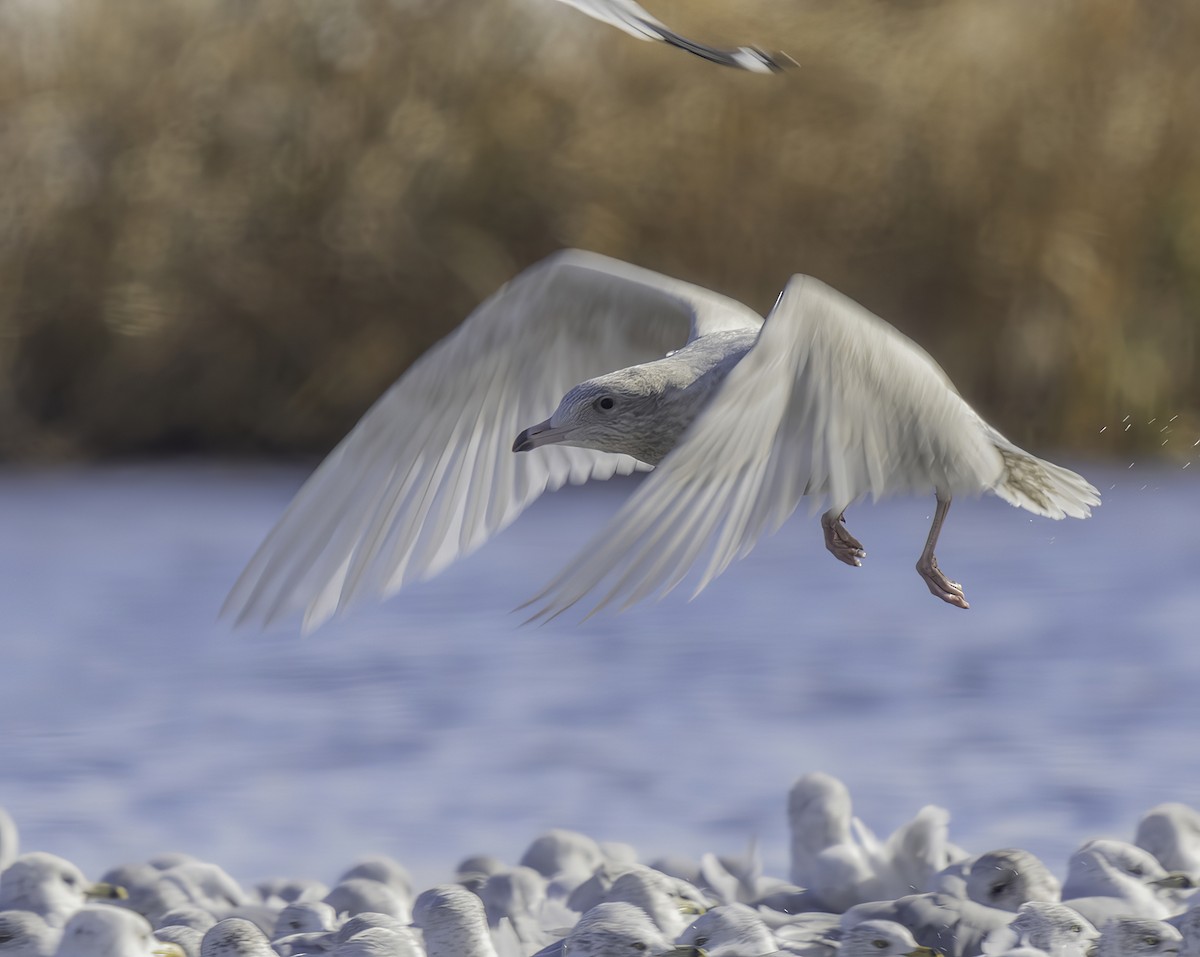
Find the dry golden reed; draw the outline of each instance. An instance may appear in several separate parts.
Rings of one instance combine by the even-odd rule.
[[[1194,455],[1200,417],[1200,4],[1119,0],[646,0],[671,26],[709,42],[753,42],[790,52],[801,66],[783,77],[745,76],[627,36],[549,0],[11,0],[0,7],[0,453],[11,459],[178,451],[324,450],[407,364],[512,273],[559,246],[581,245],[709,285],[765,310],[791,272],[814,273],[863,302],[921,341],[984,414],[1022,444],[1103,456],[1158,449]]]

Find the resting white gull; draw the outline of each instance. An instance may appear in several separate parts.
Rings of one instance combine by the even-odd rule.
[[[1015,918],[1006,926],[988,935],[982,946],[983,953],[989,957],[999,957],[1019,948],[1032,948],[1054,957],[1091,957],[1100,934],[1093,925],[1070,907],[1050,901],[1027,901],[1020,908]]]
[[[778,72],[796,63],[784,53],[770,53],[753,46],[742,46],[729,50],[714,47],[691,40],[671,30],[632,0],[561,0],[567,4],[580,10],[596,19],[612,25],[639,39],[659,41],[675,47],[717,64],[758,73]]]
[[[341,880],[329,890],[323,900],[338,915],[354,916],[363,913],[379,913],[405,920],[410,919],[410,908],[408,903],[392,885],[368,877],[349,877]]]
[[[826,546],[839,560],[857,567],[866,553],[844,525],[844,510],[860,498],[933,491],[935,516],[916,567],[933,594],[952,605],[968,607],[962,588],[941,572],[933,551],[953,496],[991,491],[1012,504],[1051,518],[1086,517],[1100,499],[1094,487],[1076,474],[1023,451],[978,417],[924,350],[866,309],[812,277],[794,276],[765,321],[746,306],[702,288],[596,254],[566,250],[529,269],[488,299],[455,331],[423,355],[375,405],[311,476],[237,581],[224,607],[239,620],[267,622],[301,611],[308,630],[362,598],[391,595],[411,580],[429,578],[503,528],[546,489],[657,466],[603,531],[534,600],[537,618],[554,617],[604,585],[596,610],[614,602],[623,606],[672,589],[703,560],[696,593],[792,514],[805,496],[822,515]]]
[[[0,956],[5,957],[53,957],[57,949],[61,933],[60,928],[52,927],[39,915],[27,910],[0,910]]]
[[[1159,805],[1147,812],[1138,824],[1134,843],[1154,855],[1166,870],[1186,873],[1195,878],[1200,877],[1200,812],[1186,805],[1172,802]]]
[[[1162,920],[1181,910],[1182,906],[1172,898],[1172,892],[1191,879],[1185,875],[1168,873],[1150,853],[1133,845],[1111,839],[1099,839],[1088,842],[1071,856],[1062,891],[1062,901],[1086,917],[1102,931],[1108,920],[1115,918],[1140,918]]]
[[[1175,927],[1161,921],[1145,919],[1122,918],[1110,921],[1102,930],[1095,957],[1152,957],[1156,955],[1176,955],[1180,950],[1182,935]]]
[[[64,927],[56,957],[184,957],[184,951],[174,943],[159,941],[154,936],[150,925],[144,917],[129,910],[102,904],[93,904],[82,907],[73,914]]]
[[[939,957],[939,953],[929,947],[918,944],[907,928],[886,919],[865,921],[846,931],[842,938],[838,952],[841,957],[912,957]]]
[[[424,952],[411,935],[400,934],[382,927],[375,927],[363,931],[338,944],[333,952],[334,957],[423,957]]]
[[[219,921],[206,931],[201,943],[201,957],[276,957],[276,953],[261,930],[253,923],[242,918],[232,917]]]
[[[417,897],[412,910],[412,924],[423,932],[425,951],[429,957],[497,957],[497,952],[489,932],[483,903],[477,895],[458,885],[442,884],[424,891]]]
[[[828,910],[841,912],[856,904],[894,898],[926,890],[937,873],[944,868],[955,850],[948,840],[948,812],[933,805],[924,806],[912,820],[900,826],[885,842],[880,842],[865,824],[853,815],[850,793],[842,781],[823,772],[811,772],[800,777],[789,791],[788,821],[791,838],[791,881],[805,888]]]
[[[1017,849],[1002,849],[979,856],[972,864],[965,883],[966,899],[943,893],[927,893],[856,905],[842,916],[843,927],[849,927],[864,919],[879,918],[894,920],[909,928],[917,940],[951,957],[970,957],[980,951],[985,938],[1011,923],[1022,904],[1031,899],[1058,899],[1059,883],[1033,854]]]
[[[123,889],[104,883],[92,883],[86,880],[79,868],[71,862],[50,853],[35,851],[20,856],[0,874],[0,910],[25,910],[39,915],[52,927],[62,927],[71,916],[93,898],[116,898],[126,896]]]
[[[605,895],[605,901],[630,903],[640,908],[665,936],[673,940],[686,928],[694,915],[704,911],[703,896],[694,888],[687,887],[685,883],[644,865],[628,865],[628,870],[618,875]]]
[[[532,868],[520,866],[489,876],[476,891],[483,902],[488,925],[494,932],[506,921],[521,944],[535,950],[545,945],[547,936],[539,922],[538,917],[546,900],[547,879]]]
[[[357,878],[368,878],[387,885],[405,902],[407,909],[411,909],[413,897],[413,884],[411,876],[403,865],[389,856],[382,854],[374,854],[361,859],[348,869],[338,878],[339,882]]]
[[[315,932],[327,932],[336,929],[338,923],[336,909],[324,901],[301,901],[289,904],[278,912],[271,936],[274,939],[298,933]]]
[[[562,881],[571,888],[587,880],[606,859],[603,850],[593,838],[575,831],[555,828],[543,833],[533,840],[520,859],[520,866],[530,867],[549,880]]]
[[[1200,905],[1194,905],[1182,914],[1172,919],[1171,923],[1179,929],[1183,938],[1180,950],[1180,957],[1200,957]]]
[[[776,953],[780,948],[771,930],[753,909],[745,905],[735,903],[720,905],[701,915],[684,929],[676,938],[676,944],[695,948],[702,951],[710,957],[744,957],[748,955],[764,955]]]
[[[192,927],[181,925],[169,925],[154,929],[154,937],[162,943],[172,945],[178,948],[183,957],[200,957],[203,936],[202,932]]]
[[[792,922],[773,929],[765,923],[760,913],[745,904],[721,904],[704,913],[689,925],[676,939],[677,945],[687,945],[710,957],[766,957],[769,953],[789,957],[835,957],[838,951],[836,939],[841,936],[836,915],[824,914],[793,915]]]
[[[562,957],[616,957],[620,955],[637,954],[641,957],[693,957],[693,948],[682,945],[677,946],[661,932],[641,908],[626,902],[607,902],[595,906],[582,916],[561,943],[560,949],[554,946],[538,953],[543,954],[557,949]]]

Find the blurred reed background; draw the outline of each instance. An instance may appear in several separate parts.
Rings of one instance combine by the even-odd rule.
[[[1096,456],[1190,448],[1200,416],[1200,4],[1106,0],[646,0],[652,11],[682,33],[717,44],[753,43],[790,52],[802,66],[781,78],[739,74],[622,34],[551,0],[8,0],[0,4],[0,456],[29,460],[194,451],[227,453],[324,451],[412,360],[514,272],[562,245],[584,246],[714,287],[765,311],[791,272],[820,275],[920,340],[983,413],[1020,443]]]

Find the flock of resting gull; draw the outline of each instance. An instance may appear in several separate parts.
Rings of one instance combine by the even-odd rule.
[[[41,851],[16,856],[16,826],[0,811],[0,957],[638,957],[1060,957],[1200,956],[1200,812],[1182,804],[1165,804],[1149,810],[1137,825],[1133,843],[1108,838],[1089,841],[1070,856],[1063,881],[1030,851],[1008,848],[971,855],[948,840],[949,813],[931,804],[882,841],[852,814],[850,794],[840,780],[819,772],[801,776],[789,793],[790,879],[765,876],[754,846],[741,860],[705,854],[698,860],[668,857],[643,865],[630,845],[597,841],[574,831],[553,830],[534,839],[515,866],[482,853],[460,862],[453,880],[416,893],[404,867],[386,854],[368,857],[349,867],[330,885],[311,879],[272,879],[244,888],[218,866],[178,852],[112,868],[93,884],[69,861]]]

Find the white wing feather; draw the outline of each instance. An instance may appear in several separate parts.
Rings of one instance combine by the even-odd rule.
[[[703,555],[709,557],[695,592],[753,547],[763,533],[776,530],[807,494],[817,510],[823,501],[840,510],[860,497],[936,489],[948,494],[977,493],[999,482],[1005,465],[987,426],[954,389],[936,363],[912,341],[856,303],[815,279],[798,275],[789,282],[749,353],[734,369],[679,444],[584,551],[529,604],[540,606],[535,618],[559,615],[608,579],[608,589],[593,612],[618,599],[626,606],[656,592],[664,595],[676,586]]]
[[[638,4],[628,0],[560,0],[596,19],[614,26],[631,35],[643,40],[658,40],[665,25]]]
[[[794,62],[784,54],[770,54],[753,47],[742,46],[729,51],[688,39],[670,29],[633,0],[562,0],[560,1],[639,39],[661,41],[717,63],[753,72],[764,73],[775,72]]]
[[[631,457],[561,446],[544,447],[537,455],[515,455],[510,447],[519,430],[549,415],[567,389],[588,378],[661,356],[699,334],[761,324],[761,317],[734,301],[689,284],[595,254],[567,250],[524,272],[480,306],[456,331],[431,349],[380,399],[310,477],[233,587],[223,612],[265,623],[302,610],[308,631],[361,596],[388,596],[410,580],[427,578],[480,545],[508,524],[544,490],[644,468]]]

